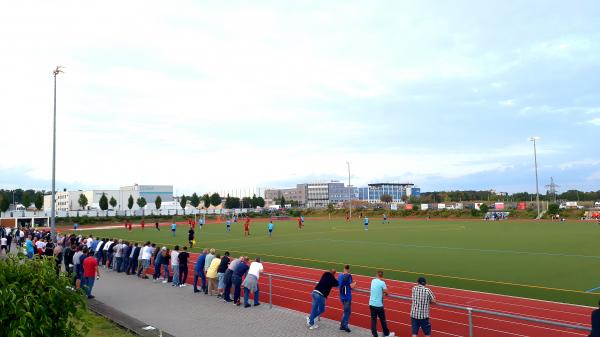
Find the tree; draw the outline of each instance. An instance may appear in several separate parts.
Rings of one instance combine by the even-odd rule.
[[[117,202],[115,198],[111,196],[110,201],[109,199],[109,203],[114,210],[117,205]]]
[[[72,281],[64,273],[57,277],[55,268],[56,264],[54,258],[36,258],[31,260],[10,255],[0,263],[0,288],[6,291],[10,300],[3,299],[0,303],[0,308],[3,336],[55,336],[78,337],[86,336],[88,331],[85,324],[81,324],[86,308],[81,291],[73,291]]]
[[[383,194],[382,196],[381,194],[380,200],[385,203],[389,203],[393,201],[393,197],[391,195],[387,194]]]
[[[187,204],[187,197],[184,195],[183,194],[180,200],[180,205],[182,209],[186,209],[185,208]]]
[[[137,199],[136,203],[140,209],[143,209],[147,204],[147,202],[145,198],[143,197],[141,197]]]
[[[222,201],[221,198],[218,193],[213,193],[210,197],[210,204],[216,207],[216,206],[220,205]]]
[[[202,199],[205,208],[208,208],[210,205],[210,196],[207,194],[205,194],[203,195],[201,201]]]
[[[264,198],[263,198],[259,196],[258,198],[257,196],[257,201],[256,206],[259,207],[263,207],[265,206],[265,202]]]
[[[24,194],[22,198],[22,202],[21,202],[23,206],[27,209],[31,206],[32,202],[30,197],[29,194]]]
[[[247,208],[253,208],[252,199],[249,197],[243,197],[242,200],[242,205]]]
[[[489,206],[486,204],[481,204],[480,207],[480,211],[483,213],[487,213],[489,210]]]
[[[240,199],[236,197],[230,197],[229,194],[228,194],[225,200],[225,208],[230,209],[239,208],[240,206]]]
[[[161,207],[162,199],[160,196],[157,196],[155,200],[155,206],[158,211]]]
[[[79,206],[83,209],[85,209],[86,208],[88,204],[88,200],[85,194],[80,194],[78,201]]]
[[[42,209],[43,207],[44,197],[42,193],[41,192],[37,192],[35,195],[34,200],[34,205],[35,207],[38,211]]]
[[[200,199],[198,195],[195,193],[194,192],[190,199],[190,202],[193,207],[196,208],[198,207],[200,203]]]
[[[0,194],[0,211],[2,212],[6,212],[9,208],[10,207],[10,203],[6,195],[7,194]]]
[[[254,208],[258,206],[258,199],[256,195],[257,194],[253,194],[251,201],[252,207]]]
[[[134,200],[132,195],[130,195],[128,199],[128,209],[130,210],[132,209],[134,204]]]
[[[555,215],[559,213],[559,209],[560,209],[558,204],[550,204],[548,207],[548,213]]]
[[[104,193],[103,193],[99,201],[99,206],[101,210],[106,211],[108,208],[108,199]]]

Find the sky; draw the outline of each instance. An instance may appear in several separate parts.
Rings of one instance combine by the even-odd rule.
[[[552,176],[561,189],[599,190],[600,182],[600,1],[587,1],[217,1],[142,1],[24,1],[0,3],[0,65],[0,188],[51,189],[53,70],[59,64],[65,69],[57,78],[57,189],[113,189],[130,184],[173,184],[177,193],[206,192],[243,188],[290,187],[302,182],[348,179],[346,161],[350,163],[352,184],[361,186],[374,182],[413,182],[424,191],[474,189],[514,192],[535,190],[533,146],[527,137],[538,136],[537,150],[541,191]]]

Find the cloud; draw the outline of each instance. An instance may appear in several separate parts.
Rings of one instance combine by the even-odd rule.
[[[586,121],[586,123],[593,125],[600,126],[600,117],[596,118],[594,118],[590,120]]]

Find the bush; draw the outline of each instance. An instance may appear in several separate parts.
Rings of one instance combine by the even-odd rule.
[[[72,290],[70,280],[64,275],[56,277],[55,260],[51,258],[29,260],[26,258],[10,256],[4,260],[0,260],[0,323],[0,335],[9,337],[18,336],[86,336],[87,328],[81,322],[86,306],[81,293],[77,291]]]

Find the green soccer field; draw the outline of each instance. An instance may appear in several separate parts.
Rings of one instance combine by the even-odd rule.
[[[215,248],[222,252],[228,249],[234,256],[242,253],[261,257],[267,261],[321,268],[336,267],[339,271],[345,263],[352,265],[353,273],[372,275],[376,269],[384,269],[388,278],[413,281],[420,275],[426,275],[430,284],[533,298],[595,306],[600,296],[600,289],[589,291],[600,286],[600,226],[594,223],[572,222],[533,222],[505,221],[495,222],[452,220],[394,220],[383,225],[381,219],[371,219],[369,230],[365,231],[359,219],[349,224],[342,219],[326,220],[307,220],[303,230],[298,230],[296,221],[276,221],[273,237],[268,237],[266,220],[253,220],[251,224],[251,237],[243,238],[242,223],[233,224],[231,233],[226,233],[224,224],[209,224],[196,231],[196,251],[201,247]],[[165,245],[187,245],[187,226],[178,225],[177,236],[172,236],[168,228],[162,227],[160,232],[149,226],[143,231],[136,227],[131,233],[122,228],[103,230],[79,231],[79,234],[92,233],[96,236],[155,242]]]

